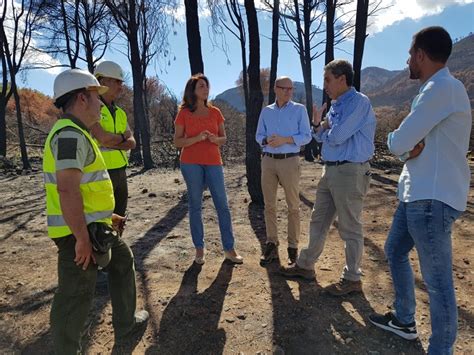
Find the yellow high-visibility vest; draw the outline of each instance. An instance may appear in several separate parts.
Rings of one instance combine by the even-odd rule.
[[[100,124],[105,131],[110,133],[119,134],[124,133],[127,128],[127,117],[125,112],[120,108],[116,106],[115,119],[106,105],[103,105],[101,109],[101,117]],[[97,142],[104,159],[107,169],[115,169],[124,167],[128,165],[128,160],[127,151],[123,150],[109,148],[102,146]]]
[[[59,194],[57,189],[56,162],[52,153],[50,143],[53,136],[60,130],[66,127],[73,127],[81,131],[90,142],[95,154],[95,160],[90,164],[84,167],[80,185],[80,191],[82,196],[84,209],[84,214],[87,224],[94,222],[102,222],[112,225],[111,219],[115,204],[112,184],[103,158],[97,145],[88,132],[84,130],[71,120],[63,118],[58,120],[51,130],[46,140],[43,159],[43,170],[46,193],[48,236],[52,238],[58,238],[73,234],[64,219],[61,208]]]

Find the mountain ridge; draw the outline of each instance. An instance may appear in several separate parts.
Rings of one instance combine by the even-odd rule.
[[[409,79],[409,72],[407,67],[401,70],[389,70],[379,67],[372,66],[364,68],[361,72],[361,91],[369,97],[374,107],[387,106],[399,107],[408,105],[418,92],[420,85],[419,81]],[[452,53],[448,61],[447,65],[452,74],[457,78],[462,81],[466,87],[472,105],[474,102],[474,35],[472,34],[454,43]],[[243,95],[240,87],[235,87],[218,94],[214,100],[222,100],[241,112],[245,112],[245,107]],[[294,84],[295,88],[293,100],[297,102],[305,102],[304,83],[295,81]],[[322,90],[313,85],[313,99],[319,104],[322,100]],[[268,96],[265,94],[264,103],[268,103]]]

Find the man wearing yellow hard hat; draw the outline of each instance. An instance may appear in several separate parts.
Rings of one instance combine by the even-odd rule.
[[[48,235],[58,247],[58,287],[54,297],[51,312],[51,328],[55,354],[75,354],[81,351],[81,335],[94,295],[98,263],[107,270],[109,287],[113,309],[112,320],[116,342],[126,341],[137,334],[139,330],[143,330],[149,315],[146,311],[136,312],[136,293],[134,261],[132,252],[114,230],[121,230],[123,226],[123,218],[113,213],[115,203],[111,182],[103,158],[97,145],[89,133],[89,129],[100,119],[101,102],[99,96],[107,91],[107,87],[101,85],[91,73],[77,69],[71,69],[63,72],[56,77],[54,84],[54,101],[56,106],[62,110],[62,114],[49,133],[45,144],[43,162],[47,208]]]
[[[114,195],[116,203],[114,212],[122,216],[126,213],[128,193],[126,170],[128,163],[127,151],[136,147],[135,140],[128,126],[127,117],[125,111],[116,105],[115,101],[121,93],[124,77],[123,69],[116,63],[111,61],[103,61],[97,65],[94,73],[99,82],[109,88],[107,92],[101,95],[101,99],[104,104],[101,110],[101,118],[99,124],[92,127],[91,132],[93,136],[97,140],[111,179],[114,191]]]

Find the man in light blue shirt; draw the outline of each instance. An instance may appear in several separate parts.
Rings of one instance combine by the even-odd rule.
[[[395,292],[394,311],[383,315],[372,314],[369,319],[378,327],[392,332],[406,339],[418,338],[415,321],[415,303],[414,278],[409,259],[409,252],[415,247],[418,254],[423,278],[429,295],[432,330],[428,350],[428,354],[452,354],[457,330],[457,310],[452,273],[452,258],[451,229],[454,222],[466,208],[470,179],[470,170],[466,159],[472,123],[470,102],[464,85],[452,76],[446,66],[452,47],[452,42],[448,33],[442,27],[428,27],[414,35],[408,62],[411,79],[419,79],[422,85],[412,104],[411,111],[396,130],[389,134],[388,145],[391,152],[407,160],[399,179],[398,194],[399,203],[385,247],[385,251],[391,271]]]
[[[294,266],[281,269],[282,274],[289,277],[315,278],[314,265],[322,252],[329,229],[337,214],[338,217],[338,231],[345,244],[346,263],[340,281],[327,286],[326,290],[333,295],[338,296],[362,291],[360,264],[363,252],[363,239],[361,216],[364,200],[370,184],[370,166],[368,161],[374,153],[374,139],[376,123],[375,116],[368,98],[355,90],[352,86],[353,78],[353,70],[351,64],[344,60],[334,60],[326,65],[324,76],[324,89],[332,100],[332,106],[325,120],[321,122],[322,114],[326,107],[324,104],[320,110],[315,107],[313,111],[313,123],[317,128],[314,135],[316,140],[323,143],[322,150],[322,157],[325,163],[322,175],[318,186],[310,223],[310,238],[308,247],[302,251]]]
[[[300,177],[299,156],[300,148],[311,140],[311,133],[309,119],[306,109],[303,105],[291,101],[293,90],[293,83],[289,77],[280,77],[275,82],[276,102],[264,108],[260,115],[256,133],[256,141],[262,146],[263,156],[261,164],[261,183],[265,206],[264,212],[266,227],[267,243],[260,262],[262,266],[278,259],[278,235],[276,209],[276,201],[278,184],[282,185],[288,207],[288,264],[296,262],[300,232],[299,199],[299,183]]]

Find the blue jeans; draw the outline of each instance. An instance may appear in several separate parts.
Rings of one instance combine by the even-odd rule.
[[[442,202],[435,200],[421,200],[408,203],[400,202],[395,214],[390,232],[385,245],[385,252],[391,271],[395,292],[395,299],[394,306],[397,319],[404,324],[413,322],[416,308],[413,273],[409,260],[409,253],[414,246],[417,250],[423,279],[427,287],[429,297],[432,333],[428,350],[428,354],[452,354],[457,330],[457,311],[452,272],[452,258],[451,229],[454,222],[462,213]]]
[[[188,197],[189,219],[192,238],[195,248],[204,248],[204,231],[202,219],[202,197],[205,187],[208,186],[217,212],[222,243],[224,251],[231,251],[234,247],[234,241],[230,211],[228,205],[224,182],[223,168],[219,165],[202,165],[181,163],[181,171],[187,185]]]

